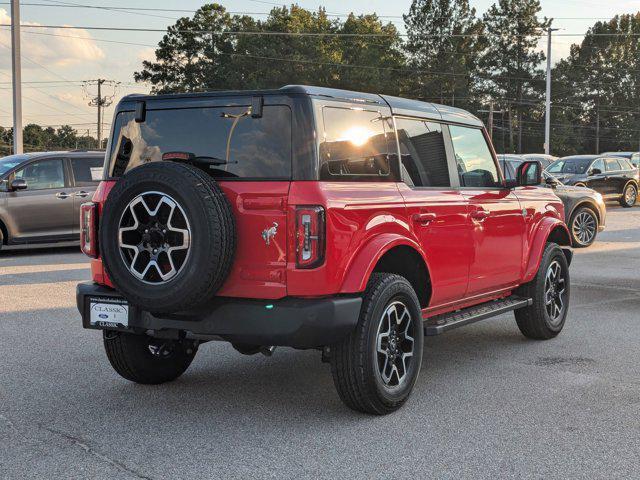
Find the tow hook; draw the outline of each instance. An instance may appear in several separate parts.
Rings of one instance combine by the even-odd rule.
[[[264,356],[268,357],[272,356],[276,348],[276,346],[261,346],[260,349],[260,354],[261,352]]]

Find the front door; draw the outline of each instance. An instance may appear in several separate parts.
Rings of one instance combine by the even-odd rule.
[[[401,167],[403,183],[399,184],[399,189],[404,199],[411,229],[418,240],[429,262],[432,291],[429,307],[438,307],[461,300],[466,293],[469,271],[469,260],[473,254],[473,244],[468,225],[466,200],[458,189],[452,188],[451,177],[454,172],[447,163],[446,143],[442,125],[429,121],[396,117],[396,125],[400,147]]]
[[[605,163],[603,159],[596,159],[587,170],[587,177],[585,182],[586,186],[595,190],[603,194],[607,194],[608,185],[607,182],[607,174],[605,170]]]
[[[33,161],[13,174],[11,179],[24,179],[27,184],[27,189],[7,193],[7,208],[10,219],[13,240],[19,243],[26,243],[65,240],[73,237],[74,218],[73,213],[73,196],[68,187],[63,159],[47,159]]]
[[[503,186],[494,157],[482,129],[457,126],[450,126],[450,130],[460,184],[460,191],[468,203],[468,224],[473,240],[473,253],[470,264],[467,297],[479,296],[512,287],[520,281],[525,229],[525,216],[519,201],[513,192]]]

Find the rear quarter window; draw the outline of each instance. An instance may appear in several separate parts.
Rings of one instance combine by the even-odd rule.
[[[385,117],[378,111],[355,108],[324,107],[322,111],[323,133],[320,142],[320,179],[331,181],[398,181],[397,154],[394,131],[391,118]]]
[[[133,112],[122,112],[117,115],[109,160],[109,177],[118,177],[132,169],[149,162],[169,160],[191,163],[206,171],[213,176],[231,180],[287,180],[291,178],[292,137],[291,112],[288,106],[273,105],[264,107],[262,118],[252,118],[247,107],[220,107],[156,110],[147,110],[145,122],[136,123]]]

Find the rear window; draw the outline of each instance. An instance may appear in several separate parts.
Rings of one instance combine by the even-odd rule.
[[[168,160],[194,164],[214,176],[232,180],[287,180],[291,178],[291,112],[288,106],[264,106],[262,118],[252,118],[247,107],[234,107],[200,108],[160,110],[147,110],[145,122],[136,123],[133,112],[122,112],[117,114],[109,159],[108,176],[119,177],[131,169],[149,162]]]

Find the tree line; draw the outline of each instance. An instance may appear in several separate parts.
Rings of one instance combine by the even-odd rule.
[[[27,124],[23,130],[24,152],[32,152],[58,150],[90,149],[96,148],[97,142],[97,138],[87,135],[80,135],[72,126],[64,125],[56,129],[52,127],[43,127],[36,124]],[[13,128],[8,128],[0,127],[0,156],[10,155],[12,153],[13,133]]]
[[[170,26],[157,47],[154,61],[144,61],[141,71],[135,73],[135,80],[150,83],[156,93],[237,89],[277,88],[289,84],[306,84],[397,95],[466,108],[487,120],[486,112],[492,104],[495,112],[493,135],[497,150],[504,152],[539,152],[543,149],[544,129],[545,55],[541,47],[553,20],[542,16],[539,0],[499,0],[481,15],[464,0],[414,0],[409,10],[403,17],[406,34],[402,34],[393,23],[383,21],[376,14],[350,15],[344,19],[332,19],[323,8],[313,12],[296,5],[273,8],[265,20],[229,13],[220,4],[206,4],[189,17],[183,17]],[[552,151],[557,155],[638,149],[640,141],[640,15],[618,15],[608,21],[597,22],[589,29],[581,42],[571,46],[570,55],[555,64],[552,74]]]

